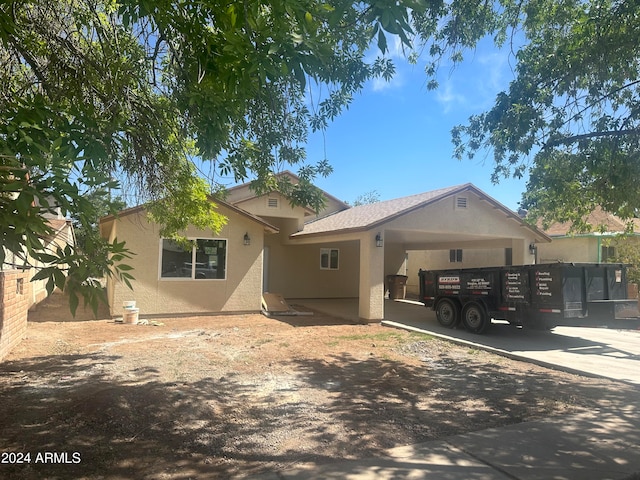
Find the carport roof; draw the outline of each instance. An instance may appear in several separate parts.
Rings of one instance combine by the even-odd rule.
[[[508,217],[515,219],[525,227],[530,229],[538,236],[547,241],[552,240],[537,228],[526,223],[515,213],[470,183],[454,186],[426,192],[409,196],[350,208],[325,217],[313,220],[305,224],[302,231],[292,234],[292,238],[308,236],[369,230],[392,220],[447,197],[467,192],[471,192],[490,203],[497,209],[501,211]]]

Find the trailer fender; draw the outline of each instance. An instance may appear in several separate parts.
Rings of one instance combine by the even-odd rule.
[[[436,300],[434,308],[438,322],[443,326],[447,328],[454,328],[459,324],[461,316],[461,307],[459,302],[455,299],[445,297],[441,297]]]
[[[480,301],[470,301],[463,306],[462,313],[462,322],[467,330],[472,333],[481,334],[488,328],[491,323],[491,320],[489,316],[485,305]]]

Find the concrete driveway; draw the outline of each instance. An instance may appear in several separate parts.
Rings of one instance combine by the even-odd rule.
[[[472,334],[463,329],[448,329],[440,326],[435,317],[435,313],[418,302],[385,300],[385,319],[382,323],[387,326],[413,330],[443,337],[478,348],[492,350],[500,354],[533,362],[542,365],[582,374],[601,376],[640,385],[640,331],[577,327],[557,327],[550,332],[515,328],[509,325],[496,323],[483,335]],[[300,303],[330,314],[349,319],[357,319],[357,299],[341,299],[337,300],[326,300],[300,301]]]
[[[435,317],[435,313],[417,302],[403,302],[388,302],[384,305],[387,310],[384,324],[403,328],[410,327],[429,333],[436,334],[478,347],[492,349],[499,353],[526,359],[543,365],[557,367],[574,372],[601,376],[633,383],[640,384],[640,330],[617,330],[598,328],[572,327],[557,327],[550,331],[518,329],[507,324],[495,324],[483,335],[472,334],[463,329],[448,329],[440,326]]]

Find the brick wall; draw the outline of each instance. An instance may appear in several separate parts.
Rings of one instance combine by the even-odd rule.
[[[0,271],[0,361],[4,359],[13,348],[19,344],[26,334],[27,324],[28,310],[32,300],[32,285],[30,281],[29,271],[15,270],[10,270],[6,271]]]

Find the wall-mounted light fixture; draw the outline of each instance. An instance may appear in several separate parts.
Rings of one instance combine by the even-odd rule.
[[[251,244],[251,240],[247,231],[247,233],[244,234],[243,240],[243,244],[246,246],[250,245]]]
[[[376,237],[375,238],[376,243],[376,247],[383,247],[383,239],[380,233],[377,233]]]
[[[534,255],[536,252],[536,247],[535,243],[530,243],[529,248],[529,250],[530,254]]]

